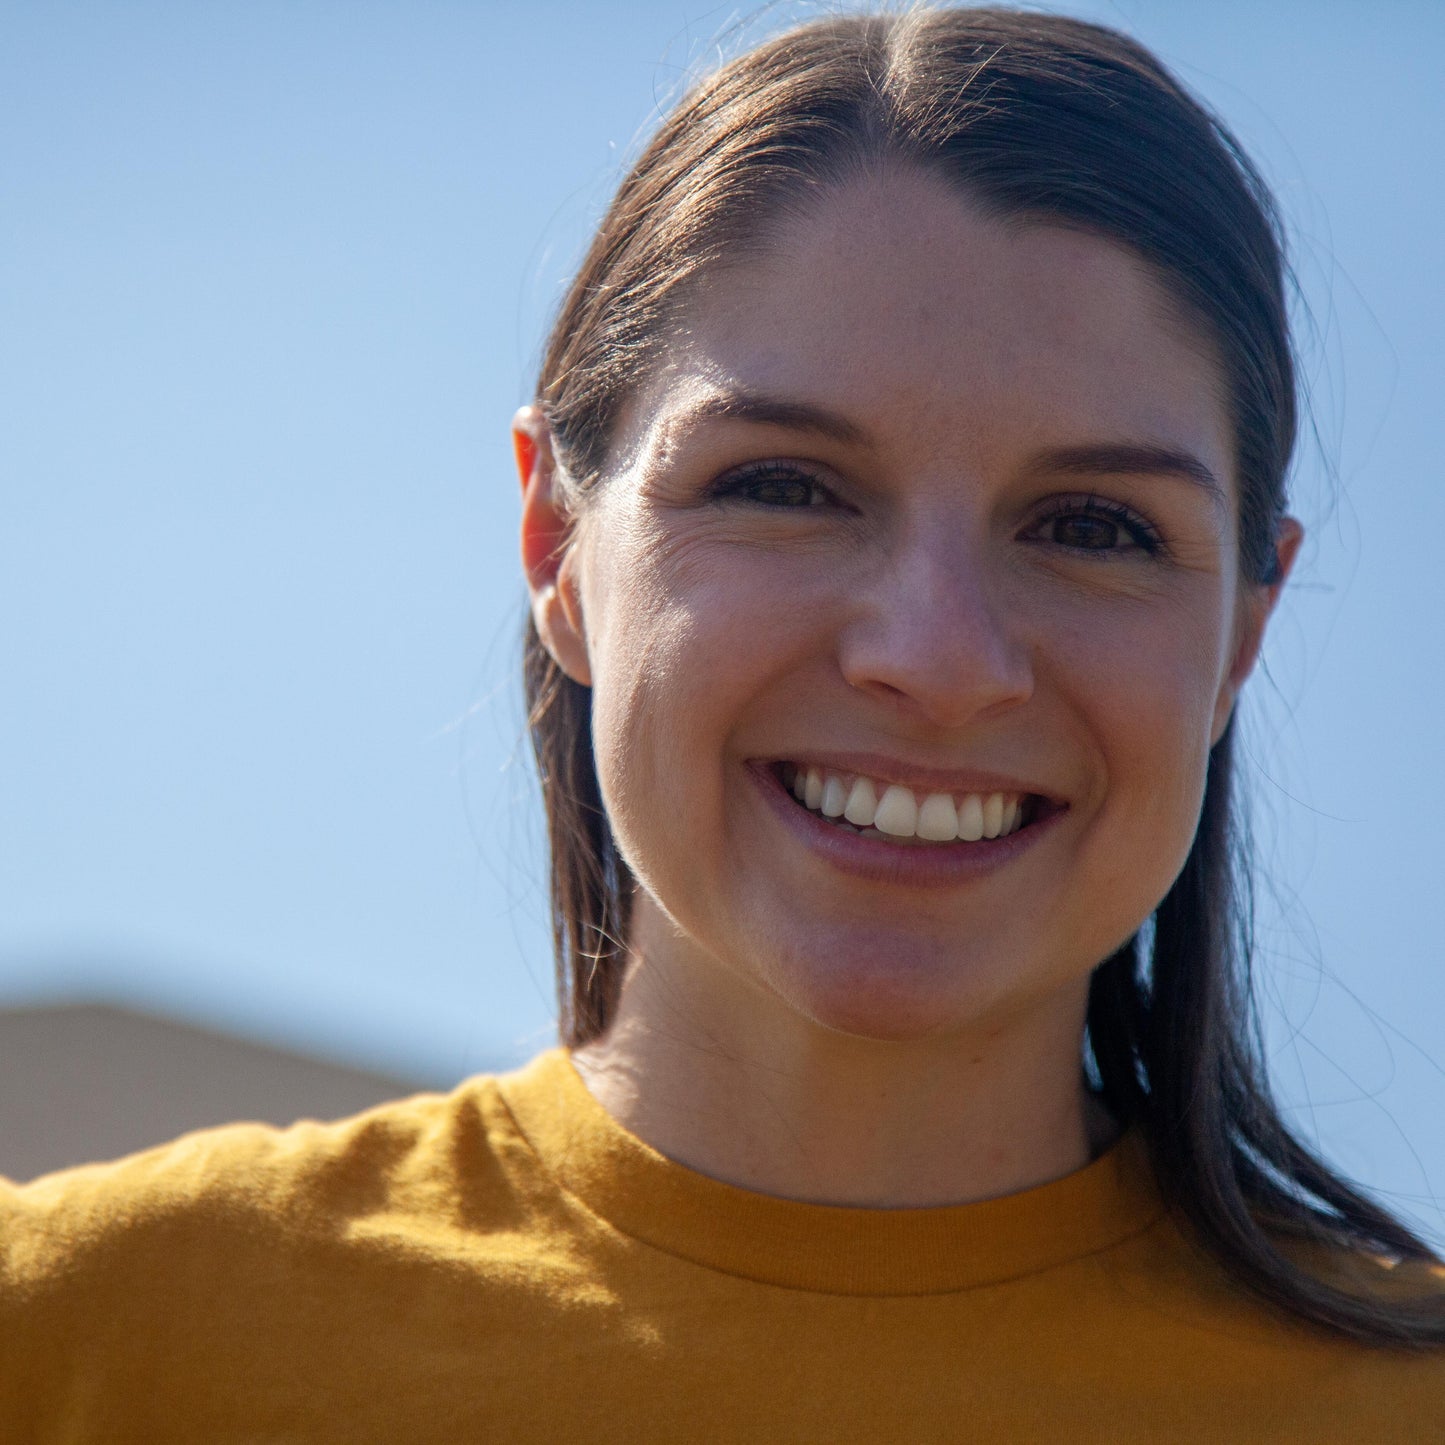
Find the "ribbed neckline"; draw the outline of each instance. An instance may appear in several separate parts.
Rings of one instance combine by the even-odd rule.
[[[1056,1181],[1006,1197],[958,1206],[896,1209],[857,1208],[802,1203],[729,1186],[666,1158],[621,1127],[590,1094],[565,1051],[557,1048],[499,1081],[502,1097],[538,1159],[562,1187],[622,1233],[671,1254],[719,1271],[789,1288],[854,1295],[913,1295],[958,1291],[1025,1275],[1100,1251],[1149,1227],[1163,1212],[1141,1139],[1131,1132],[1087,1167]]]

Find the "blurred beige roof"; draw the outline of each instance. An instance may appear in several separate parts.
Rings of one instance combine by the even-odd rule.
[[[416,1092],[416,1084],[262,1045],[175,1021],[101,1004],[0,1009],[0,1174],[21,1181],[73,1164],[118,1157],[198,1128],[240,1119],[288,1124],[300,1118],[341,1118],[388,1099]]]

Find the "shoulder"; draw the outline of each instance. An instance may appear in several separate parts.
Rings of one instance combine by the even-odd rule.
[[[22,1185],[0,1181],[0,1435],[7,1439],[234,1439],[243,1420],[254,1438],[409,1438],[413,1391],[447,1361],[467,1361],[454,1389],[476,1390],[478,1360],[510,1365],[539,1357],[548,1326],[547,1299],[574,1289],[589,1267],[576,1239],[594,1225],[549,1175],[513,1118],[503,1078],[479,1077],[448,1094],[407,1098],[335,1123],[306,1122],[285,1129],[245,1123],[204,1131],[116,1162],[68,1170]],[[384,1431],[351,1428],[373,1418],[390,1422]],[[547,1055],[527,1072],[545,1077]]]
[[[536,1183],[527,1148],[510,1119],[496,1077],[472,1079],[450,1094],[425,1094],[385,1104],[340,1122],[305,1121],[286,1128],[246,1123],[205,1130],[117,1161],[68,1169],[22,1185],[0,1180],[0,1314],[41,1296],[54,1296],[81,1282],[90,1291],[136,1284],[163,1261],[165,1279],[236,1278],[238,1267],[261,1259],[312,1251],[356,1237],[382,1218],[404,1233],[465,1215],[472,1235],[512,1223]]]

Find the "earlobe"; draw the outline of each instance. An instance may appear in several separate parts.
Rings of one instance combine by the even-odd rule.
[[[1302,525],[1294,517],[1286,516],[1281,519],[1276,537],[1274,561],[1266,581],[1243,585],[1230,664],[1217,699],[1210,744],[1217,743],[1226,728],[1239,692],[1254,667],[1261,649],[1266,625],[1276,606],[1296,560],[1304,534]]]
[[[529,591],[534,622],[542,642],[565,673],[574,680],[590,687],[591,673],[583,621],[577,565],[576,535],[572,516],[561,487],[548,424],[540,408],[531,404],[518,410],[513,423],[513,443],[522,488],[521,547],[523,567]]]

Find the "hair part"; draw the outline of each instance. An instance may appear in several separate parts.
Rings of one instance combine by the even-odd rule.
[[[550,426],[565,504],[577,514],[606,475],[623,407],[654,370],[697,278],[758,254],[774,228],[827,189],[876,167],[902,163],[940,178],[1001,219],[1076,227],[1121,244],[1142,260],[1217,355],[1235,444],[1241,574],[1245,585],[1278,581],[1276,547],[1297,423],[1295,367],[1286,308],[1284,245],[1269,189],[1230,133],[1137,42],[1106,28],[1063,17],[995,9],[918,9],[899,14],[838,16],[795,28],[738,57],[693,88],[664,120],[621,185],[563,302],[546,351],[536,392]],[[1445,1301],[1438,1287],[1401,1298],[1336,1282],[1299,1261],[1317,1253],[1336,1264],[1368,1254],[1435,1262],[1418,1235],[1336,1174],[1287,1127],[1269,1090],[1250,987],[1249,855],[1235,791],[1233,722],[1211,752],[1199,827],[1183,869],[1145,930],[1097,967],[1090,984],[1085,1043],[1093,1086],[1120,1122],[1142,1130],[1165,1201],[1241,1286],[1294,1318],[1365,1343],[1422,1346],[1445,1342]],[[525,688],[549,831],[561,1040],[574,1047],[600,1037],[614,1016],[626,962],[632,878],[603,808],[592,752],[590,691],[565,676],[529,624],[525,647]]]

